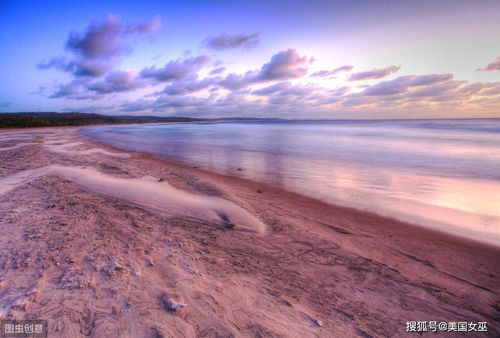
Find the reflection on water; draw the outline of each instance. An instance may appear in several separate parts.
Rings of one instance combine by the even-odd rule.
[[[362,209],[500,245],[500,120],[496,119],[467,120],[359,121],[310,121],[222,123],[202,123],[93,127],[83,130],[86,135],[122,148],[149,152],[225,174],[234,175],[279,186],[328,202]]]

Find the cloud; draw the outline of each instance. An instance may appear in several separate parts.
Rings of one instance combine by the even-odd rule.
[[[289,49],[287,50],[278,52],[272,56],[270,61],[262,66],[260,70],[256,71],[249,71],[242,75],[234,73],[228,74],[225,79],[219,82],[221,86],[227,89],[234,90],[242,89],[254,83],[293,79],[301,77],[307,73],[307,65],[315,60],[302,56],[294,49]]]
[[[452,74],[430,74],[428,75],[419,75],[401,76],[395,79],[388,81],[383,81],[367,88],[360,92],[344,95],[341,102],[342,106],[357,107],[361,107],[369,105],[373,108],[424,109],[436,109],[438,104],[444,107],[456,109],[460,109],[462,105],[466,105],[473,102],[471,99],[478,96],[489,96],[491,90],[491,97],[500,94],[500,90],[495,91],[496,83],[469,83],[466,81],[454,81]]]
[[[48,97],[51,98],[69,98],[78,100],[82,100],[92,98],[96,95],[89,95],[88,91],[87,91],[85,86],[88,80],[83,79],[74,79],[74,80],[66,84],[58,86],[57,90],[53,94]]]
[[[120,60],[118,57],[102,58],[88,58],[90,59],[83,58],[75,60],[70,60],[64,57],[51,58],[48,62],[43,62],[37,65],[39,69],[45,69],[54,68],[62,71],[71,73],[75,76],[90,77],[99,77],[111,70],[118,64]]]
[[[149,21],[137,24],[131,24],[127,26],[126,27],[126,33],[129,34],[150,34],[158,32],[160,30],[162,26],[162,22],[160,16],[156,16],[152,17]]]
[[[115,57],[110,58],[90,59],[85,59],[79,60],[75,62],[70,63],[67,67],[72,67],[74,76],[79,76],[100,77],[115,68],[116,65],[120,62],[119,58]]]
[[[185,95],[193,93],[207,88],[216,82],[217,78],[206,78],[202,80],[197,80],[195,75],[192,79],[185,79],[176,81],[166,87],[162,92],[169,95]]]
[[[251,92],[252,95],[265,96],[277,96],[288,97],[292,96],[299,97],[304,97],[309,95],[320,88],[312,84],[304,85],[293,85],[289,82],[280,82],[273,85],[256,90]]]
[[[283,89],[289,88],[291,84],[288,82],[280,82],[273,85],[259,89],[253,91],[250,93],[254,95],[265,96],[284,90]]]
[[[72,66],[69,66],[70,62],[67,57],[55,57],[53,58],[52,58],[48,61],[40,62],[37,66],[37,68],[42,69],[47,69],[54,68],[63,71],[72,71]]]
[[[249,92],[250,94],[258,96],[264,96],[268,98],[268,103],[275,105],[294,105],[294,106],[307,104],[312,105],[326,98],[320,92],[323,88],[319,87],[314,84],[308,84],[304,85],[300,84],[293,84],[289,82],[279,82],[269,86]]]
[[[184,56],[166,63],[163,67],[159,68],[155,66],[143,68],[138,75],[134,72],[125,70],[113,70],[114,58],[92,58],[69,61],[65,58],[56,58],[45,64],[38,65],[42,68],[56,68],[72,72],[75,76],[72,82],[60,86],[49,98],[59,98],[63,97],[76,99],[97,98],[101,95],[117,92],[124,92],[163,82],[172,82],[162,93],[168,95],[184,95],[208,88],[213,85],[235,91],[239,91],[253,84],[292,79],[302,76],[307,73],[307,67],[314,59],[300,55],[294,48],[274,54],[259,70],[249,71],[243,74],[230,73],[223,78],[219,77],[211,77],[201,80],[197,80],[197,72],[212,61],[208,55],[192,56]],[[86,49],[92,49],[92,55],[110,55],[114,54],[98,44],[92,48],[87,47],[88,43],[84,43]],[[146,26],[127,26],[130,31],[146,31]],[[226,68],[220,67],[211,71],[210,75],[223,72]],[[92,81],[93,77],[107,75],[102,81]],[[113,21],[109,24],[113,27],[117,24]],[[104,31],[115,30],[107,27]],[[110,50],[119,50],[115,47]]]
[[[240,47],[249,48],[255,47],[259,42],[259,37],[260,33],[256,32],[248,35],[243,34],[237,35],[231,35],[224,33],[216,37],[210,37],[205,40],[205,44],[207,48],[215,50],[222,50],[238,48]]]
[[[377,102],[376,98],[370,97],[352,97],[342,102],[342,105],[346,107],[362,106],[367,105],[373,104]]]
[[[127,70],[113,70],[109,71],[104,79],[100,80],[94,81],[94,77],[75,77],[70,83],[59,86],[56,90],[49,98],[53,98],[88,99],[96,99],[101,97],[105,94],[130,91],[160,82],[173,81],[178,81],[186,78],[190,76],[195,77],[187,81],[176,83],[166,88],[166,92],[172,95],[177,95],[184,91],[184,93],[193,92],[205,88],[214,82],[215,78],[209,80],[197,81],[192,80],[197,78],[195,72],[209,62],[208,56],[198,56],[200,57],[181,58],[167,63],[163,68],[157,69],[155,67],[145,68],[138,75],[135,71]],[[133,28],[136,29],[146,29],[144,28]]]
[[[328,96],[341,96],[345,94],[350,91],[350,87],[346,86],[342,86],[344,87],[341,87],[329,90],[328,92]]]
[[[382,96],[400,94],[407,92],[410,87],[416,87],[433,85],[451,80],[454,76],[451,74],[431,74],[427,75],[421,75],[417,76],[413,75],[407,76],[401,76],[392,80],[379,82],[374,85],[367,88],[361,92],[361,95],[370,96]]]
[[[389,81],[383,81],[376,84],[367,88],[361,92],[361,96],[379,96],[399,94],[406,92],[408,88],[412,82],[415,78],[415,76],[403,76]]]
[[[198,71],[204,66],[209,63],[210,59],[207,55],[202,55],[197,57],[181,57],[176,60],[168,62],[163,68],[158,69],[155,67],[144,68],[140,73],[141,78],[151,78],[159,82],[163,82],[175,80],[179,80],[188,76]]]
[[[469,95],[473,95],[477,93],[483,89],[484,87],[485,86],[481,83],[470,83],[472,84],[465,85],[458,90],[459,93]]]
[[[350,65],[345,65],[330,71],[322,70],[324,71],[318,71],[312,74],[311,76],[314,77],[328,77],[333,76],[339,73],[344,72],[350,72],[355,67]]]
[[[178,108],[191,107],[208,106],[209,102],[208,98],[201,98],[187,95],[185,96],[163,96],[154,101],[153,106],[152,104],[152,109],[157,110],[168,108]]]
[[[400,67],[401,66],[390,66],[388,67],[379,69],[375,69],[368,71],[353,73],[349,76],[348,80],[351,81],[357,81],[366,80],[377,79],[385,77],[398,71],[399,71]]]
[[[489,83],[483,84],[483,88],[484,88],[479,94],[479,95],[486,96],[491,96],[500,95],[500,82],[495,82],[493,83]]]
[[[211,92],[205,97],[191,96],[189,90],[184,90],[190,86],[195,91],[206,79],[199,80],[194,76],[174,82],[163,91],[157,94],[155,100],[140,100],[122,107],[126,111],[152,111],[163,114],[190,116],[232,116],[236,114],[240,116],[278,116],[283,113],[287,116],[307,117],[309,113],[317,117],[319,113],[334,112],[354,112],[369,108],[374,111],[399,112],[403,109],[410,111],[419,110],[429,112],[447,109],[461,109],[471,103],[479,102],[477,97],[489,90],[499,93],[500,83],[467,83],[463,81],[453,81],[449,74],[418,75],[401,76],[393,80],[381,82],[358,93],[352,92],[350,87],[346,86],[331,89],[312,84],[294,84],[288,81],[277,82],[254,90],[244,88],[232,91],[228,94]],[[484,96],[479,104],[495,107],[498,102],[498,96]],[[237,80],[254,79],[259,72],[255,71],[238,77]],[[215,77],[212,83],[216,89],[220,80]],[[363,91],[371,89],[375,95],[365,95]],[[169,91],[177,87],[182,90]]]
[[[289,86],[283,89],[278,93],[282,96],[288,96],[303,97],[307,96],[311,94],[319,89],[320,88],[314,85],[296,85],[292,86]]]
[[[228,74],[224,79],[219,82],[219,85],[227,89],[232,90],[238,90],[246,87],[253,83],[258,82],[257,77],[258,71],[249,71],[243,75],[232,73]]]
[[[89,84],[85,87],[90,91],[94,91],[100,94],[104,94],[116,92],[123,92],[133,90],[138,88],[142,86],[140,82],[137,79],[137,73],[133,71],[123,70],[117,70],[111,72],[106,76],[105,80]]]
[[[80,54],[86,58],[105,58],[115,56],[123,53],[127,49],[124,45],[124,39],[134,34],[148,34],[156,32],[161,26],[161,21],[159,17],[155,17],[150,21],[145,23],[124,25],[119,17],[109,15],[104,22],[97,24],[91,24],[84,34],[74,33],[71,34],[66,44],[67,48],[76,54]]]
[[[216,68],[210,71],[210,75],[214,75],[219,74],[225,71],[226,68],[224,67],[219,67],[217,68]]]
[[[90,99],[96,99],[101,98],[103,94],[131,91],[145,86],[147,84],[139,79],[136,72],[128,70],[116,70],[108,73],[108,75],[102,80],[94,81],[88,78],[75,78],[69,84],[60,85],[57,89],[49,98],[66,98],[79,100]]]
[[[71,34],[65,46],[72,53],[65,57],[57,57],[38,65],[42,69],[57,69],[72,75],[70,82],[56,87],[49,86],[52,98],[64,98],[78,100],[94,100],[106,97],[110,94],[129,92],[144,88],[133,95],[144,94],[137,101],[124,103],[115,101],[127,95],[116,95],[107,103],[114,112],[154,112],[159,114],[210,115],[235,114],[261,116],[268,114],[286,113],[292,115],[298,113],[306,114],[339,110],[344,112],[367,108],[381,111],[387,109],[433,109],[465,106],[480,99],[492,106],[500,93],[500,83],[467,83],[463,81],[454,81],[452,74],[434,74],[399,76],[389,81],[382,79],[399,71],[400,66],[393,66],[354,73],[352,65],[345,65],[334,69],[317,71],[311,75],[317,83],[301,83],[314,59],[293,49],[278,51],[259,67],[246,72],[236,73],[227,72],[228,64],[214,60],[206,55],[193,56],[190,51],[162,65],[145,66],[139,71],[118,69],[123,56],[130,52],[129,38],[154,33],[161,25],[160,19],[153,19],[145,23],[126,25],[118,18],[110,16],[102,22],[90,25],[86,31]],[[213,49],[224,49],[250,46],[253,40],[258,41],[258,33],[230,36],[226,34],[212,39]],[[350,86],[331,88],[320,86],[318,78],[328,78],[344,73],[348,81],[375,80],[371,82],[347,82]],[[159,91],[158,84],[163,84],[163,89]],[[40,90],[42,96],[46,90]]]
[[[412,97],[432,97],[439,96],[447,92],[460,86],[467,81],[450,81],[446,82],[432,85],[416,90],[409,94]]]
[[[293,49],[288,49],[288,50],[279,52],[272,56],[271,60],[262,67],[257,77],[260,81],[279,80],[283,80],[301,77],[307,73],[307,69],[306,64],[312,62],[314,59],[309,59],[305,56],[300,56],[297,50]]]
[[[147,110],[152,108],[152,105],[154,101],[144,100],[145,99],[141,99],[133,102],[123,102],[121,105],[120,110],[126,112],[137,112]]]
[[[75,32],[71,33],[66,43],[66,48],[75,56],[71,60],[65,57],[57,57],[53,58],[47,62],[43,62],[38,65],[38,68],[43,69],[53,68],[71,73],[77,77],[98,77],[102,76],[113,69],[120,63],[122,55],[129,52],[130,48],[125,44],[125,40],[135,35],[147,35],[156,32],[161,26],[161,21],[159,17],[154,17],[149,22],[134,24],[123,24],[120,17],[109,15],[103,22],[91,24],[84,33],[79,33]]]
[[[434,84],[451,80],[454,76],[451,74],[431,74],[427,75],[422,75],[416,76],[412,82],[411,81],[411,86],[419,86],[430,85]]]
[[[485,66],[481,68],[476,69],[476,71],[491,71],[500,70],[500,56],[496,58],[496,59]]]
[[[348,93],[350,91],[350,87],[346,86],[342,86],[344,87],[340,87],[328,90],[323,96],[319,96],[318,99],[318,105],[328,105],[337,103],[344,99],[344,95]]]
[[[160,113],[161,114],[165,113],[174,114],[178,112],[182,113],[188,110],[188,114],[192,113],[194,109],[202,108],[207,109],[213,108],[214,102],[207,98],[200,98],[188,95],[176,96],[163,95],[154,100],[148,100],[142,99],[132,102],[123,102],[120,108],[120,111],[131,112],[152,111],[156,114]]]

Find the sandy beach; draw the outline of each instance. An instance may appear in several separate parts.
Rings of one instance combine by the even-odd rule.
[[[0,318],[48,319],[49,337],[412,337],[418,333],[407,332],[407,321],[468,322],[487,322],[487,332],[438,332],[438,336],[453,337],[500,337],[500,248],[426,229],[369,213],[331,205],[269,186],[154,158],[147,154],[116,149],[84,138],[75,127],[0,131]]]

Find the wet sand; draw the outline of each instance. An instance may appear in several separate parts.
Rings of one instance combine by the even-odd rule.
[[[444,336],[500,336],[500,249],[372,214],[334,206],[268,186],[159,160],[143,153],[128,153],[85,139],[73,128],[0,131],[0,318],[48,319],[50,337],[404,337],[414,337],[417,333],[406,333],[406,321],[488,322],[488,333],[446,332]]]

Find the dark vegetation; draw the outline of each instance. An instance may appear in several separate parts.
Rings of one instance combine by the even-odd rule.
[[[186,122],[203,121],[200,119],[181,117],[167,117],[145,116],[111,116],[95,114],[81,113],[55,113],[51,112],[37,113],[28,113],[0,113],[0,128],[13,128],[36,127],[71,126],[75,126],[101,124],[121,124],[171,122]]]

